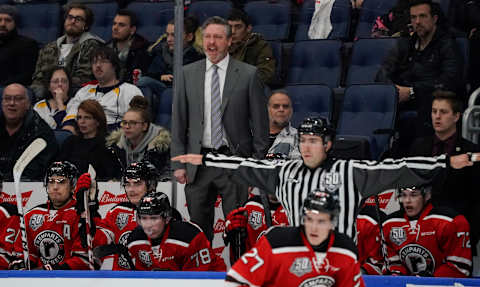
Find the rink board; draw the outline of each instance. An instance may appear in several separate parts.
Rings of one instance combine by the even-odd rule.
[[[225,273],[221,272],[153,272],[131,271],[0,271],[0,280],[1,286],[13,286],[17,287],[24,286],[33,287],[95,287],[104,286],[127,287],[139,286],[144,287],[152,286],[197,287],[218,287],[223,286],[224,282]],[[367,286],[382,287],[438,287],[442,286],[461,287],[480,286],[480,279],[431,278],[384,276],[363,276]]]

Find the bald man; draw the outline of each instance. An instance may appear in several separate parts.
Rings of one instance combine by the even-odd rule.
[[[45,173],[45,169],[56,153],[58,148],[53,132],[38,114],[31,109],[31,103],[26,89],[22,84],[13,83],[4,88],[2,99],[2,113],[0,116],[0,146],[0,172],[3,176],[5,181],[13,181],[12,171],[16,161],[32,141],[40,137],[45,139],[47,143],[47,147],[26,167],[23,173],[23,178],[30,180],[40,180]]]

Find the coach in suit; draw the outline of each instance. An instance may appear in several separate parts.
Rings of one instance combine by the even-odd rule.
[[[263,158],[268,148],[268,123],[267,102],[263,85],[259,79],[257,69],[253,66],[236,60],[229,56],[228,51],[232,38],[231,28],[222,17],[210,17],[203,25],[203,47],[207,58],[183,67],[183,85],[175,95],[173,100],[172,121],[172,142],[171,149],[172,157],[188,153],[201,153],[214,152],[245,157]],[[231,172],[226,170],[173,163],[174,175],[178,182],[187,184],[185,188],[186,199],[191,220],[201,227],[209,239],[213,239],[214,204],[218,193],[221,195],[224,215],[243,204],[248,198],[247,185],[233,178]]]

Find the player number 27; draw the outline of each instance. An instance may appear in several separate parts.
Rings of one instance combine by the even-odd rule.
[[[251,267],[250,272],[253,272],[264,264],[264,260],[258,255],[258,251],[257,248],[252,248],[252,250],[244,254],[241,258],[242,262],[245,264],[249,263],[247,258],[251,257],[253,259],[257,261],[258,262]]]
[[[208,248],[203,248],[205,249],[202,249],[198,252],[192,255],[191,258],[191,259],[196,261],[197,268],[200,264],[199,259],[200,257],[201,264],[205,264],[203,265],[210,264],[211,260]]]

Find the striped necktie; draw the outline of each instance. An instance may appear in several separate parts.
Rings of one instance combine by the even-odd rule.
[[[221,147],[222,143],[223,134],[221,118],[221,108],[222,100],[220,95],[220,91],[219,76],[217,71],[219,66],[215,65],[212,65],[213,71],[211,81],[211,141],[213,149],[218,149]]]

